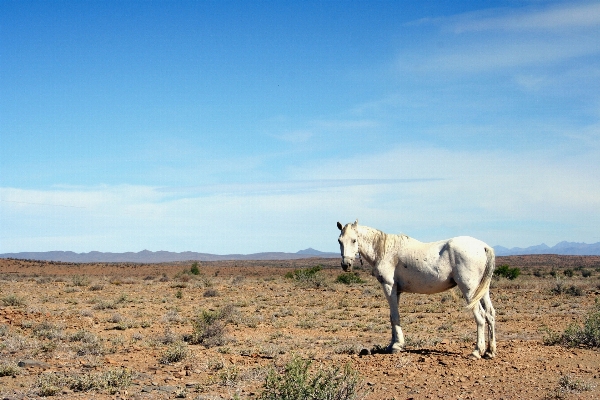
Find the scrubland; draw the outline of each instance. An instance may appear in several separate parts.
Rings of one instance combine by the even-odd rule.
[[[569,341],[565,333],[575,332],[594,316],[600,294],[600,257],[525,256],[497,258],[497,264],[520,269],[520,274],[513,279],[494,277],[491,294],[497,313],[498,356],[491,360],[469,360],[475,339],[475,322],[456,289],[435,295],[402,294],[400,304],[401,322],[407,341],[407,351],[400,354],[383,354],[377,350],[389,343],[389,311],[381,290],[367,269],[358,271],[356,276],[340,278],[339,259],[311,259],[288,261],[203,262],[193,267],[193,263],[151,264],[77,264],[0,259],[0,395],[10,399],[46,397],[75,398],[204,399],[275,398],[265,381],[284,383],[294,378],[285,375],[291,365],[308,367],[312,377],[322,374],[327,382],[355,380],[344,398],[390,399],[459,398],[463,399],[558,398],[597,398],[600,379],[600,352],[594,342]]]

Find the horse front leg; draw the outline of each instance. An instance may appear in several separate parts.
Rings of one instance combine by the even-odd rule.
[[[390,311],[390,319],[392,334],[391,342],[390,343],[386,350],[389,353],[397,353],[404,350],[405,342],[403,333],[400,324],[400,320],[398,307],[400,294],[397,290],[397,284],[392,284],[382,283],[383,290],[389,305]]]

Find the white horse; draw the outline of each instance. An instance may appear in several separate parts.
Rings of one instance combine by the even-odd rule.
[[[390,319],[392,330],[392,339],[386,351],[394,353],[404,350],[404,337],[400,324],[398,307],[399,297],[402,292],[428,294],[438,293],[458,286],[467,301],[467,307],[472,310],[477,324],[477,340],[476,347],[472,354],[472,358],[493,358],[496,353],[495,326],[495,313],[489,294],[489,287],[495,266],[495,256],[493,248],[474,238],[465,236],[429,243],[424,243],[404,235],[387,234],[372,228],[358,225],[358,221],[343,226],[339,221],[337,225],[341,232],[339,238],[342,260],[341,264],[344,271],[351,271],[357,253],[372,266],[372,274],[381,284],[390,308]],[[488,325],[488,345],[486,350],[485,343],[485,328],[486,320]]]

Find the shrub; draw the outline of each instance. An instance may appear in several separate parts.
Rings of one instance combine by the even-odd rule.
[[[544,339],[544,343],[548,345],[554,345],[558,344],[570,347],[579,347],[600,348],[600,302],[597,298],[594,308],[587,316],[582,326],[575,324],[569,325],[562,334],[558,334],[551,331],[548,332],[548,336]]]
[[[104,289],[104,285],[100,283],[96,283],[92,285],[89,288],[90,291],[99,291]]]
[[[272,369],[267,375],[262,392],[259,396],[259,400],[267,400],[286,399],[290,400],[311,399],[330,399],[334,400],[357,399],[362,397],[362,385],[358,374],[348,363],[342,368],[336,366],[326,370],[320,369],[312,375],[309,371],[312,362],[295,357],[284,367],[284,373],[280,374]]]
[[[570,394],[579,393],[592,390],[592,385],[584,382],[578,379],[573,378],[568,375],[564,375],[559,379],[557,387],[545,396],[545,399],[563,399],[567,398],[567,395]]]
[[[583,289],[574,285],[567,286],[562,280],[557,280],[555,286],[549,290],[552,294],[559,295],[565,294],[573,296],[581,296],[585,294]]]
[[[19,307],[24,306],[26,305],[26,301],[21,297],[12,294],[7,296],[6,296],[1,299],[3,305],[6,306],[12,306]]]
[[[537,277],[542,278],[544,277],[544,275],[542,271],[538,269],[536,269],[533,274],[533,275]]]
[[[581,273],[582,277],[588,278],[586,277],[591,277],[592,273],[592,271],[583,269],[582,268]]]
[[[194,275],[200,275],[200,272],[199,267],[197,262],[194,262],[191,267],[190,270],[190,272]]]
[[[514,280],[515,279],[519,276],[521,272],[519,268],[518,267],[512,268],[510,268],[508,264],[504,264],[497,267],[496,268],[494,272],[495,275],[498,276],[504,277],[510,280]]]
[[[313,267],[304,269],[297,269],[292,272],[286,273],[285,277],[293,280],[303,285],[316,287],[320,287],[324,285],[324,280],[320,273],[319,273],[322,269],[322,265],[318,265]]]
[[[73,286],[88,286],[90,282],[88,277],[79,275],[74,275],[72,278],[72,282]]]
[[[43,338],[51,340],[56,339],[60,339],[63,337],[62,328],[47,321],[44,321],[40,323],[33,326],[32,330],[33,334],[39,338]]]
[[[568,277],[572,277],[574,273],[572,269],[565,269],[563,272],[564,275]]]
[[[218,297],[219,295],[218,291],[215,289],[207,289],[203,294],[204,297]]]
[[[193,330],[191,335],[185,338],[191,344],[201,344],[207,347],[221,346],[226,343],[225,333],[226,329],[226,323],[231,320],[232,315],[235,311],[232,306],[226,306],[219,310],[211,312],[211,311],[202,310],[199,316],[191,320]]]
[[[129,369],[120,368],[106,371],[100,374],[82,374],[70,375],[55,372],[43,373],[39,376],[36,382],[37,391],[40,396],[52,396],[58,394],[64,386],[76,392],[99,391],[106,390],[109,394],[114,394],[120,389],[129,386],[132,381],[132,373]]]
[[[348,285],[355,284],[360,284],[364,283],[364,279],[363,281],[358,274],[353,272],[349,272],[347,273],[343,273],[339,275],[336,279],[336,282]]]
[[[15,376],[20,374],[20,368],[16,365],[3,361],[1,362],[0,363],[0,377],[9,376],[15,377]]]
[[[189,353],[186,343],[178,341],[171,344],[160,356],[159,361],[162,364],[170,364],[181,361],[187,357]]]

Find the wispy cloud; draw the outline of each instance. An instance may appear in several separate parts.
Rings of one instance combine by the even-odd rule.
[[[454,33],[481,32],[494,30],[513,31],[529,31],[536,30],[549,31],[584,28],[592,28],[600,26],[600,4],[595,2],[577,3],[547,7],[540,9],[527,9],[519,11],[512,10],[508,11],[502,9],[468,14],[455,17],[449,22],[448,26]]]
[[[221,184],[185,187],[166,187],[158,188],[157,191],[161,193],[183,196],[204,196],[227,195],[263,195],[284,194],[305,193],[332,189],[337,188],[367,186],[375,186],[413,183],[438,180],[440,178],[431,178],[384,179],[325,179],[303,180],[259,183],[261,182],[251,183]]]
[[[449,71],[468,73],[494,71],[509,68],[535,66],[549,66],[566,60],[600,54],[600,38],[597,32],[600,25],[600,4],[594,3],[563,5],[550,8],[515,10],[494,9],[448,17],[420,21],[419,25],[428,24],[440,27],[440,35],[435,39],[439,41],[436,46],[430,46],[429,52],[419,52],[412,54],[403,53],[398,60],[400,68],[416,72]]]

